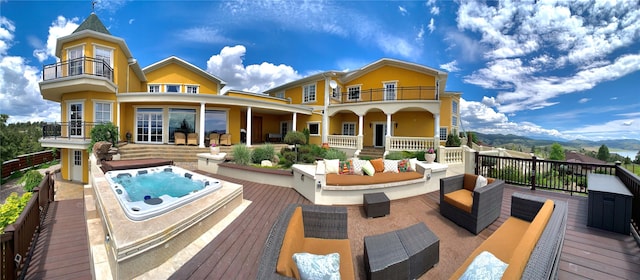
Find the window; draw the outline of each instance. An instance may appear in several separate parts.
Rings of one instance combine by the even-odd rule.
[[[343,123],[342,126],[342,135],[348,135],[355,136],[356,129],[355,128],[355,123]]]
[[[73,163],[74,161],[74,166],[81,166],[82,164],[82,151],[74,150],[74,158]]]
[[[200,87],[193,85],[189,85],[185,86],[186,88],[186,93],[190,93],[197,94],[198,92],[198,88]]]
[[[69,61],[69,66],[68,72],[69,76],[78,75],[83,74],[83,48],[81,47],[78,47],[70,49],[68,51],[67,57]]]
[[[452,113],[456,115],[458,114],[458,102],[456,101],[452,101]]]
[[[94,53],[95,55],[95,75],[100,76],[106,77],[110,79],[112,72],[111,67],[112,49],[101,47],[95,47]]]
[[[223,110],[205,110],[205,137],[212,133],[224,134],[227,133],[227,111]]]
[[[440,140],[442,141],[446,141],[447,139],[447,128],[445,127],[441,127],[440,130]]]
[[[319,123],[315,122],[316,123],[308,123],[308,128],[311,136],[312,135],[318,136],[320,134],[319,129]]]
[[[332,89],[332,98],[340,100],[340,95],[341,89],[338,85],[336,88]]]
[[[348,94],[347,99],[350,101],[359,100],[360,98],[360,86],[358,85],[359,86],[354,86],[348,87]]]
[[[167,84],[165,87],[166,87],[166,92],[180,92],[180,85]]]
[[[303,103],[314,102],[316,101],[316,86],[315,84],[311,84],[303,87]]]
[[[95,113],[94,122],[97,123],[105,123],[110,122],[112,121],[111,112],[111,103],[98,103],[98,102],[94,104],[94,115]]]
[[[285,92],[283,91],[281,92],[277,92],[275,95],[275,97],[284,99],[285,97]]]
[[[160,85],[149,85],[148,88],[148,92],[160,92]]]
[[[452,116],[452,127],[457,127],[458,121],[458,120],[457,116]]]
[[[396,88],[397,82],[386,82],[383,84],[384,90],[384,100],[396,100]]]

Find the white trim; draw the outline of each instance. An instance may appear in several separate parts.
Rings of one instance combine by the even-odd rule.
[[[397,95],[398,83],[397,81],[390,81],[386,82],[383,82],[383,100],[387,101],[388,100],[396,100],[398,99]],[[387,89],[388,91],[387,85],[393,85],[393,99],[389,99],[387,95],[388,94]]]
[[[196,84],[184,84],[184,93],[195,94],[199,94],[200,92],[200,85]],[[196,92],[188,92],[188,88],[190,87],[194,87],[196,90]]]
[[[358,85],[353,85],[347,86],[346,93],[347,101],[360,101],[362,96],[362,84],[356,84]],[[356,98],[351,98],[351,94],[349,90],[357,88],[358,90],[358,97]]]
[[[175,93],[183,93],[182,86],[182,84],[178,83],[164,83],[164,92]],[[176,92],[172,91],[168,91],[168,87],[170,86],[176,86],[178,87],[178,91]]]
[[[110,108],[109,109],[110,114],[110,118],[109,122],[114,123],[114,105],[113,107],[114,101],[110,100],[107,100],[93,99],[93,122],[96,123],[97,123],[96,112],[96,105],[99,103],[105,104],[109,104]]]
[[[310,134],[310,136],[321,136],[321,127],[322,123],[318,121],[311,121],[307,122],[306,126],[309,130]],[[317,124],[318,126],[318,133],[316,134],[312,134],[311,131],[310,126],[313,124]]]
[[[71,137],[80,138],[84,136],[86,132],[85,129],[84,123],[86,122],[86,110],[85,99],[80,99],[82,100],[69,100],[65,102],[66,104],[66,113],[68,126],[67,129],[68,129],[67,136]],[[78,104],[82,105],[81,106],[81,116],[80,122],[81,134],[79,135],[71,135],[71,107],[72,105],[76,105]]]
[[[115,48],[108,46],[95,43],[92,43],[93,49],[93,57],[94,59],[97,58],[96,55],[96,49],[99,48],[100,48],[111,51],[110,52],[110,57],[109,66],[113,68],[114,68],[114,58]]]
[[[160,93],[162,88],[162,84],[148,84],[147,87],[147,92],[152,93]],[[152,86],[156,86],[158,87],[158,91],[155,91],[151,92],[150,89]]]
[[[342,122],[341,127],[341,134],[344,135],[349,135],[354,136],[358,135],[358,130],[357,132],[358,127],[358,123],[356,122]],[[353,134],[345,134],[345,125],[353,125]]]
[[[450,133],[449,127],[447,126],[440,126],[440,136],[439,140],[442,141],[446,141],[449,133]],[[442,129],[445,129],[445,133],[443,136],[442,132]]]
[[[334,89],[330,89],[332,90],[331,98],[335,100],[341,100],[341,88],[343,88],[339,85],[336,85],[338,86]],[[334,96],[334,91],[336,91],[337,95],[338,96]]]
[[[387,122],[385,121],[379,121],[377,122],[372,122],[372,126],[373,144],[374,147],[384,147],[386,142],[385,140],[387,128]],[[383,143],[381,146],[376,146],[376,138],[377,134],[376,133],[376,125],[383,125],[383,133],[382,137]],[[394,134],[394,126],[392,123],[391,128],[391,135],[389,136],[393,136]]]
[[[317,102],[317,98],[318,90],[317,83],[313,82],[315,83],[310,83],[302,86],[302,104],[309,103],[313,103]],[[313,100],[310,98],[309,97],[307,101],[305,101],[305,89],[310,86],[314,86],[314,89]]]

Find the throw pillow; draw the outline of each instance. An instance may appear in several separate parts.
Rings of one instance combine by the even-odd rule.
[[[339,160],[337,159],[330,160],[324,159],[325,169],[325,174],[338,174],[339,172]]]
[[[365,160],[361,160],[359,159],[355,158],[351,160],[352,162],[353,170],[354,174],[359,175],[363,175],[363,171],[362,168],[365,163],[365,162],[369,162]]]
[[[478,189],[487,185],[487,179],[481,175],[478,175],[475,186],[474,190]]]
[[[459,279],[501,279],[508,265],[496,257],[488,251],[484,251],[477,255],[464,273]]]
[[[363,173],[370,176],[374,176],[375,170],[373,166],[370,161],[365,161],[364,166],[363,164],[362,169]]]
[[[339,174],[343,174],[347,175],[354,174],[352,162],[351,160],[348,160],[344,161],[339,161]]]
[[[375,172],[384,172],[384,160],[381,158],[376,159],[370,160],[370,161],[373,166],[375,170]]]
[[[411,170],[409,171],[417,171],[416,166],[416,165],[418,161],[418,159],[416,158],[410,158],[409,160],[410,164],[410,168]]]
[[[407,172],[411,171],[410,163],[409,159],[403,159],[398,162],[398,170],[401,174],[403,172]]]
[[[382,172],[388,173],[386,172],[398,173],[398,161],[396,160],[384,160],[384,171]]]
[[[300,279],[304,280],[309,279],[315,279],[340,280],[340,258],[339,253],[334,253],[326,255],[316,255],[308,253],[296,253],[292,255],[300,274]]]

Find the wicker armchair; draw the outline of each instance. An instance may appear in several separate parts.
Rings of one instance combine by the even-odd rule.
[[[473,189],[477,175],[467,174],[463,174],[440,179],[440,214],[473,233],[477,234],[497,219],[500,215],[503,197],[504,181],[500,180],[495,180],[487,185],[478,189]],[[467,211],[449,202],[444,198],[449,194],[457,191],[461,192],[465,195],[472,195],[472,201],[471,212]],[[468,194],[463,193],[468,192]]]
[[[198,134],[196,133],[188,133],[187,136],[187,145],[198,145]]]
[[[186,135],[182,132],[174,132],[174,139],[175,145],[186,145]]]
[[[219,144],[222,145],[231,145],[231,134],[222,134],[220,137]]]
[[[219,145],[220,139],[220,134],[216,133],[211,133],[209,136],[210,141],[210,145],[215,144],[215,145]]]
[[[305,205],[289,204],[281,213],[271,229],[265,243],[260,261],[257,275],[257,279],[291,279],[276,272],[276,267],[281,248],[283,244],[285,233],[288,227],[290,219],[296,207],[301,206],[302,210],[305,237],[310,237],[326,239],[348,239],[347,220],[348,215],[345,207],[326,206],[318,205]],[[341,259],[345,257],[350,259],[352,256],[341,256]]]

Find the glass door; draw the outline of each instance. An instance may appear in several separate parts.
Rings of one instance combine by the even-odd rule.
[[[95,67],[94,65],[95,71],[95,75],[100,76],[106,77],[111,79],[111,73],[110,69],[111,65],[111,50],[104,48],[96,47],[95,50]]]
[[[77,47],[68,50],[68,54],[69,68],[68,70],[69,76],[78,75],[83,74],[83,68],[82,51],[82,47]]]
[[[69,114],[68,118],[69,120],[69,137],[83,137],[83,103],[70,103],[68,109]]]
[[[136,142],[143,143],[163,143],[163,114],[162,109],[137,109],[136,130],[137,133],[136,138]]]
[[[387,82],[389,83],[384,83],[384,89],[385,93],[384,96],[385,100],[396,100],[397,96],[396,95],[396,82]]]

